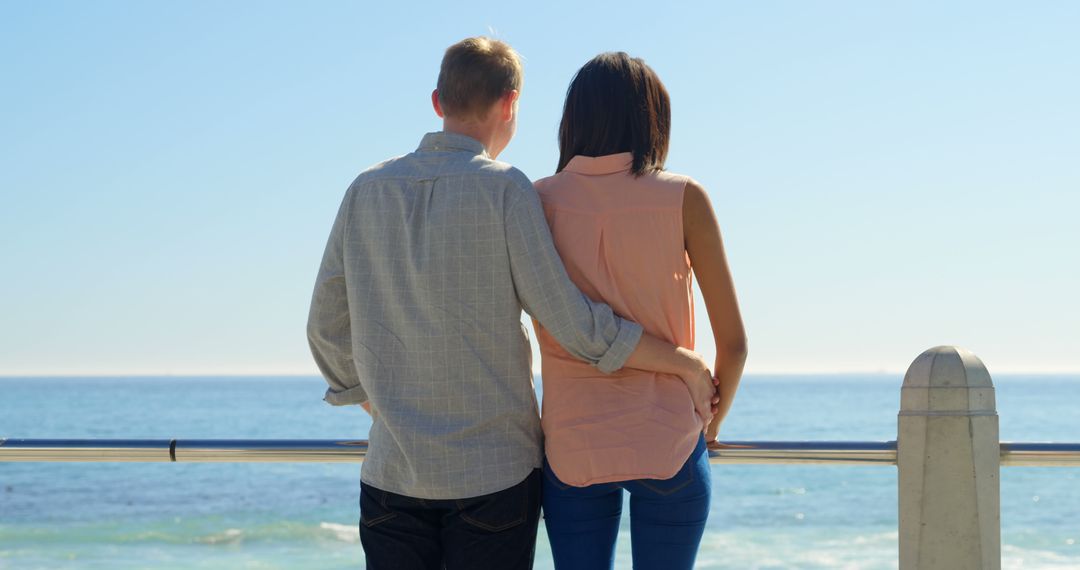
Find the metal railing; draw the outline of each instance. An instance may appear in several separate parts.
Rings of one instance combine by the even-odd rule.
[[[363,462],[369,443],[365,440],[342,440],[160,439],[17,439],[0,439],[0,462],[237,462]],[[708,451],[712,464],[820,464],[843,465],[897,465],[897,445],[895,441],[730,441]],[[1002,442],[1000,459],[1003,466],[1080,466],[1080,443],[1050,443]]]

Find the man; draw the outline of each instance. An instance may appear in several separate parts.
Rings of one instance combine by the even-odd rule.
[[[680,375],[691,391],[700,414],[708,418],[717,399],[704,361],[696,354],[643,334],[640,326],[616,317],[608,306],[590,301],[570,282],[554,248],[540,202],[525,174],[495,159],[513,138],[523,74],[519,56],[505,43],[487,38],[469,38],[448,48],[431,101],[444,129],[424,136],[416,152],[381,163],[359,175],[347,191],[330,235],[313,296],[307,331],[313,354],[329,386],[325,400],[334,405],[361,404],[373,417],[368,454],[362,468],[360,533],[369,569],[531,568],[539,514],[542,438],[532,380],[528,334],[521,325],[522,308],[544,325],[572,355],[595,365],[602,374],[626,365]]]

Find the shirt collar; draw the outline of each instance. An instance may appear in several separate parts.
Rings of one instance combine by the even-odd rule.
[[[477,140],[465,135],[443,131],[428,133],[424,136],[417,150],[420,151],[465,151],[473,154],[487,156],[486,150],[483,144]]]
[[[629,171],[632,165],[633,155],[628,152],[594,157],[588,157],[580,155],[574,156],[564,168],[563,170],[586,175],[601,175]]]

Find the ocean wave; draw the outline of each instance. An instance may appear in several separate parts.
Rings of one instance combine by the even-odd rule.
[[[1080,568],[1080,554],[1071,555],[1053,551],[1040,549],[1025,548],[1013,545],[1003,545],[1002,550],[1002,566],[1004,570],[1059,569],[1073,569]]]
[[[237,521],[186,519],[138,526],[109,524],[76,527],[64,525],[28,528],[0,524],[0,568],[4,568],[4,560],[29,561],[41,556],[52,560],[63,551],[79,557],[113,556],[117,547],[148,556],[192,560],[214,560],[222,556],[242,556],[254,561],[281,562],[279,558],[293,556],[306,559],[314,552],[351,559],[361,555],[357,525],[328,521],[311,522],[285,520],[245,526]],[[895,570],[898,566],[898,532],[884,528],[873,528],[860,532],[842,528],[800,530],[752,530],[706,531],[695,568],[701,569],[794,570]],[[1003,546],[1002,568],[1006,570],[1059,570],[1080,568],[1080,552],[1072,553],[1072,543],[1062,542],[1062,548],[1048,548],[1007,544]],[[616,569],[631,568],[630,537],[628,531],[619,535]],[[541,570],[552,567],[545,532],[541,529],[535,566]]]
[[[358,543],[360,539],[359,534],[359,530],[357,525],[346,525],[335,523],[321,522],[318,528],[332,533],[333,537],[341,542],[354,543]]]
[[[817,530],[811,533],[765,532],[707,532],[703,539],[696,566],[698,568],[737,568],[751,570],[793,570],[797,569],[844,570],[873,570],[897,568],[897,533],[893,531],[858,533],[823,533]]]
[[[700,569],[718,569],[737,568],[751,570],[873,570],[896,569],[898,565],[898,533],[894,531],[858,533],[836,529],[832,532],[816,529],[808,533],[728,532],[708,532],[703,539],[696,566]],[[1002,548],[1002,570],[1051,570],[1080,568],[1080,552],[1075,554],[1052,550],[1005,544]],[[628,545],[620,544],[620,550],[626,547],[625,557],[621,553],[619,568],[630,568]]]
[[[251,543],[332,543],[351,544],[359,542],[358,526],[325,521],[314,523],[295,521],[279,521],[245,527],[232,522],[227,527],[218,521],[196,520],[182,520],[135,526],[112,523],[93,525],[36,526],[30,527],[22,525],[0,526],[0,543],[46,546],[59,543],[72,544],[85,543],[131,545],[183,545],[232,546]]]
[[[196,537],[189,541],[195,543],[213,545],[234,545],[251,542],[316,542],[359,543],[359,534],[357,526],[325,521],[314,524],[282,521],[275,523],[247,528],[230,528]]]

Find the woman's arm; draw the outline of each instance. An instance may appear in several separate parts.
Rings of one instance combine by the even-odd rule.
[[[693,180],[686,184],[683,200],[683,229],[686,250],[707,310],[716,346],[716,359],[713,373],[719,382],[718,389],[720,398],[717,411],[706,430],[706,439],[711,442],[717,438],[720,424],[729,412],[739,385],[747,353],[746,335],[739,309],[733,281],[726,258],[718,222],[705,189]]]

